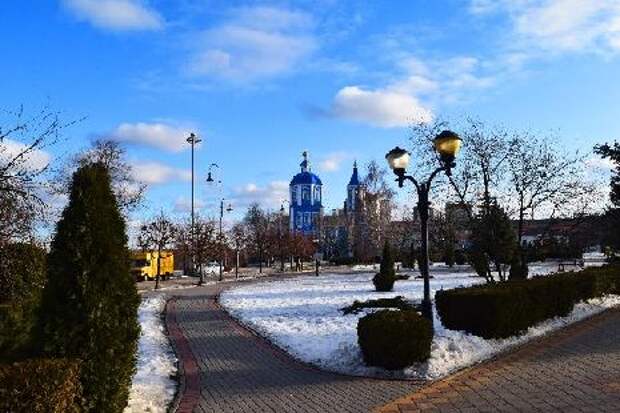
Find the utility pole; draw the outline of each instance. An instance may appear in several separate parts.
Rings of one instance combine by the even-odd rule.
[[[191,226],[190,230],[191,234],[191,275],[194,276],[195,274],[195,222],[194,199],[194,191],[195,187],[194,182],[194,153],[195,145],[202,141],[192,132],[188,138],[187,137],[187,141],[191,146]],[[199,284],[202,285],[204,281],[202,271],[201,271]]]

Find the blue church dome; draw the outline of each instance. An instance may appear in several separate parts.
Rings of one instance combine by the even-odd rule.
[[[302,172],[294,176],[290,184],[291,186],[298,185],[322,185],[322,182],[318,176],[310,172]]]
[[[308,152],[303,152],[303,162],[300,164],[301,170],[291,181],[290,186],[290,229],[292,232],[314,237],[318,236],[320,225],[320,221],[322,214],[322,183],[319,177],[311,172],[310,163],[308,159]]]

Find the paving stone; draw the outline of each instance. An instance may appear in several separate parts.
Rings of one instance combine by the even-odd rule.
[[[620,309],[612,309],[529,344],[524,345],[511,353],[438,382],[382,408],[380,412],[406,411],[407,405],[430,407],[446,408],[444,400],[451,400],[453,409],[446,411],[553,412],[620,412]],[[433,394],[432,399],[426,396]]]
[[[216,302],[217,295],[225,288],[220,284],[206,287],[175,291],[173,299],[167,307],[167,323],[169,331],[178,333],[171,336],[178,355],[185,365],[198,370],[192,383],[188,380],[184,395],[178,400],[178,411],[243,413],[247,412],[302,413],[365,413],[410,393],[421,386],[420,382],[371,379],[345,376],[321,371],[298,362],[263,339],[242,327],[225,312]]]

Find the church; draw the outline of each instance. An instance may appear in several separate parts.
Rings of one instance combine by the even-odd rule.
[[[312,173],[309,159],[308,152],[303,152],[303,160],[300,165],[301,172],[294,176],[290,183],[290,194],[289,227],[292,232],[299,233],[317,240],[320,236],[321,218],[323,214],[322,193],[322,181],[316,174]]]
[[[290,183],[289,192],[290,199],[289,220],[289,228],[291,232],[310,237],[314,240],[325,241],[336,238],[350,238],[348,235],[359,221],[357,217],[364,201],[364,188],[359,175],[357,162],[354,163],[352,174],[347,187],[347,196],[342,209],[334,210],[331,215],[325,216],[322,196],[323,190],[323,184],[321,180],[312,170],[308,152],[304,152],[302,161],[300,165],[300,172],[294,176]],[[328,245],[322,245],[323,249],[329,250]],[[350,245],[347,250],[351,249]]]

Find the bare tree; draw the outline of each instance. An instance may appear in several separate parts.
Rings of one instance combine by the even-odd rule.
[[[244,220],[246,226],[247,232],[248,247],[259,263],[259,272],[262,274],[263,264],[269,249],[269,229],[270,227],[267,213],[262,209],[258,203],[254,203],[249,207]]]
[[[60,113],[45,107],[32,116],[27,116],[22,106],[16,111],[5,110],[0,113],[0,242],[26,238],[32,235],[34,221],[46,217],[46,176],[50,168],[49,157],[45,150],[54,145],[60,140],[62,131],[79,121],[63,122],[60,118]]]
[[[362,189],[358,194],[359,198],[356,203],[353,226],[352,248],[355,258],[360,261],[369,261],[378,255],[385,241],[392,215],[393,200],[395,193],[387,183],[387,172],[385,168],[381,168],[376,161],[372,161],[366,165],[366,173],[362,180]]]
[[[234,246],[236,258],[235,259],[235,278],[238,278],[239,273],[240,257],[241,252],[246,248],[248,239],[248,235],[246,226],[244,222],[237,222],[232,228],[230,232],[230,237],[232,242]]]
[[[203,280],[203,266],[216,257],[221,257],[220,251],[221,245],[221,241],[217,232],[215,221],[198,216],[195,219],[194,228],[195,262],[198,266],[201,283]]]
[[[163,251],[173,247],[175,239],[176,229],[174,223],[161,211],[154,219],[142,226],[138,238],[138,244],[144,251],[148,251],[153,255],[157,251],[157,269],[155,290],[159,288],[159,284],[161,273],[161,260]]]
[[[534,219],[539,215],[550,219],[580,216],[585,215],[593,204],[590,196],[596,192],[591,184],[584,175],[583,157],[578,154],[571,155],[561,150],[551,138],[541,138],[525,132],[515,137],[508,159],[508,169],[509,199],[513,201],[509,204],[518,222],[517,238],[521,245],[524,229],[525,218]]]
[[[133,168],[126,159],[126,150],[119,142],[109,139],[100,138],[92,142],[91,147],[73,156],[64,166],[61,170],[57,179],[58,183],[56,190],[59,193],[65,193],[67,189],[73,171],[83,165],[93,163],[101,163],[108,169],[112,182],[112,186],[120,208],[127,214],[139,208],[143,201],[147,187],[147,185],[137,180],[135,176]]]

